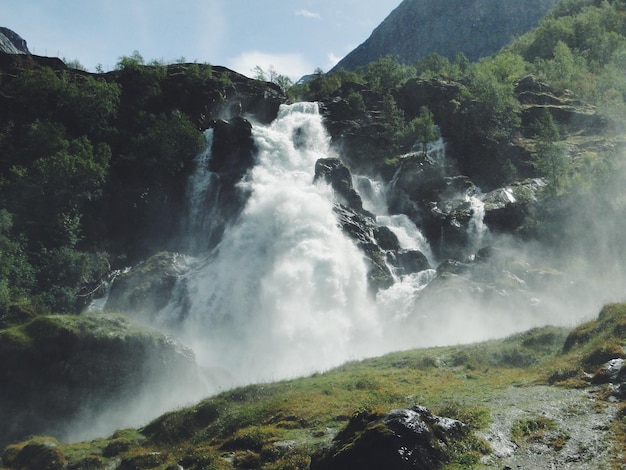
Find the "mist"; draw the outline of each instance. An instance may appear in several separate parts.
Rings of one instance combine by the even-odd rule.
[[[252,132],[258,152],[254,166],[237,188],[248,196],[242,211],[228,222],[217,206],[220,200],[219,178],[207,170],[212,140],[211,131],[207,131],[207,148],[196,160],[197,168],[189,182],[189,204],[182,244],[192,253],[167,305],[154,315],[138,318],[177,339],[194,352],[201,381],[169,383],[169,394],[150,394],[157,387],[147,387],[132,403],[140,412],[123,419],[125,425],[145,422],[159,413],[235,386],[286,379],[323,371],[349,361],[405,349],[468,343],[497,338],[544,325],[572,327],[596,316],[603,303],[624,300],[624,263],[626,252],[619,235],[626,229],[624,171],[613,171],[603,191],[587,190],[540,208],[549,217],[545,225],[552,233],[541,242],[494,233],[484,224],[480,198],[471,198],[472,216],[465,269],[456,276],[435,270],[443,262],[417,226],[405,214],[388,214],[386,200],[390,185],[369,177],[353,175],[354,186],[361,194],[366,209],[374,213],[378,224],[387,226],[397,236],[402,248],[421,250],[433,268],[407,275],[397,274],[393,286],[373,294],[368,286],[366,257],[342,230],[332,207],[338,202],[330,186],[323,182],[313,183],[316,160],[339,155],[334,151],[315,103],[301,103],[289,106],[283,105],[276,120],[270,126],[254,125]],[[122,405],[113,413],[125,414],[129,407]],[[103,428],[109,428],[120,421],[110,421]],[[218,244],[206,244],[219,236]]]

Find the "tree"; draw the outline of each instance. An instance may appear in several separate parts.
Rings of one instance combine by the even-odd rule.
[[[385,56],[369,64],[366,68],[364,74],[365,79],[370,87],[376,91],[387,92],[398,87],[411,77],[416,75],[415,69],[399,63],[396,59],[390,56]]]
[[[547,178],[548,188],[552,195],[557,195],[565,186],[570,168],[570,160],[568,154],[567,148],[563,143],[542,142],[537,145],[535,154],[533,156],[533,164],[538,171]]]
[[[288,76],[280,74],[276,71],[271,64],[266,72],[261,66],[258,65],[253,68],[254,75],[254,79],[262,81],[267,81],[275,84],[279,86],[283,92],[287,92],[290,87],[293,86],[293,82]]]
[[[411,120],[407,126],[407,133],[414,142],[415,140],[421,143],[424,155],[427,156],[427,144],[437,139],[437,132],[433,114],[427,107],[424,106],[420,108],[419,116]]]
[[[390,93],[386,93],[383,98],[382,108],[383,114],[384,124],[387,129],[394,134],[397,135],[404,131],[405,123],[405,118],[404,111],[398,107],[395,98]]]
[[[558,140],[560,135],[559,129],[552,115],[548,109],[543,108],[539,115],[529,126],[530,130],[532,133],[533,137],[544,143],[552,143]]]

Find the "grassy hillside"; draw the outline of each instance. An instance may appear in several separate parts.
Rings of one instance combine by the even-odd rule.
[[[569,461],[573,468],[622,468],[626,461],[626,406],[614,402],[623,372],[610,377],[601,366],[608,360],[625,357],[626,303],[605,306],[598,318],[571,331],[550,327],[539,328],[504,339],[477,344],[398,352],[381,357],[347,364],[336,369],[309,377],[269,384],[257,384],[225,392],[188,408],[166,414],[140,429],[119,431],[108,438],[82,443],[61,445],[48,438],[39,438],[6,447],[3,458],[4,468],[22,468],[19,463],[37,457],[36,448],[47,450],[48,458],[67,464],[67,468],[165,468],[176,463],[187,469],[261,468],[266,469],[308,468],[311,455],[330,442],[354,416],[373,415],[417,404],[425,406],[437,414],[460,420],[468,426],[470,433],[450,447],[450,458],[447,468],[500,468],[504,465],[527,463],[530,455],[535,455],[541,465]],[[501,451],[509,442],[511,454]]]

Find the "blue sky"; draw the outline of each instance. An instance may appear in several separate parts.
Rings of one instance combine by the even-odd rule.
[[[31,53],[77,60],[89,70],[94,70],[99,63],[105,71],[114,68],[120,57],[131,55],[136,49],[147,61],[155,59],[173,62],[183,57],[187,60],[226,66],[249,76],[253,75],[252,69],[257,65],[267,69],[271,64],[278,73],[290,76],[294,80],[319,68],[327,71],[341,58],[369,37],[370,33],[402,0],[0,0],[1,25],[12,29],[26,40]]]

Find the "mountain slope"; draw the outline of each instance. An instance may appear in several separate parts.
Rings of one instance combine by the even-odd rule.
[[[537,25],[540,19],[553,7],[557,4],[558,0],[529,0],[522,2],[511,0],[405,0],[377,27],[366,41],[346,56],[336,65],[335,69],[353,70],[386,55],[396,55],[401,62],[410,63],[425,57],[434,52],[452,59],[461,51],[472,61],[494,53],[509,42],[515,35],[523,33]]]
[[[0,51],[11,54],[30,54],[30,53],[27,47],[26,41],[13,31],[5,27],[0,27]]]

